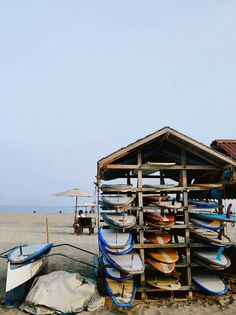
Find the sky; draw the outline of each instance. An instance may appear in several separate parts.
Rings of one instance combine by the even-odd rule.
[[[71,199],[55,197],[52,193],[78,187],[93,193],[97,161],[112,152],[165,126],[169,126],[207,145],[214,139],[225,138],[235,138],[236,96],[236,1],[210,0],[113,0],[69,0],[65,1],[55,0],[26,1],[2,0],[0,4],[0,172],[0,205],[42,205],[71,204]]]

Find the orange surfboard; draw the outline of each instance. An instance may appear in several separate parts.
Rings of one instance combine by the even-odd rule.
[[[144,214],[145,218],[147,218],[149,220],[161,221],[166,222],[173,222],[175,220],[175,216],[167,214],[162,215],[154,212],[147,212]]]
[[[170,242],[171,238],[171,234],[166,231],[157,231],[155,232],[145,232],[144,236],[145,236],[146,239],[153,243],[158,244],[165,244],[169,242]]]
[[[168,249],[168,248],[166,249],[156,249],[149,252],[148,253],[152,258],[157,260],[161,262],[168,263],[173,263],[177,261],[178,261],[179,257],[178,252],[172,249]]]
[[[175,223],[174,221],[170,222],[172,221],[163,222],[165,221],[155,221],[145,220],[146,221],[144,222],[150,226],[157,227],[161,228],[159,227],[170,227],[174,225]]]
[[[150,257],[147,257],[146,260],[147,263],[157,270],[161,272],[167,274],[165,273],[170,273],[174,270],[175,266],[175,263],[164,263],[156,260]]]

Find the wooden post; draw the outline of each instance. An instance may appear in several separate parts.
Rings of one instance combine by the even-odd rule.
[[[188,192],[185,190],[183,193],[183,204],[185,208],[184,211],[184,224],[186,225],[185,232],[185,243],[187,244],[186,251],[186,261],[188,265],[187,270],[187,285],[190,286],[192,285],[191,272],[191,266],[190,247],[190,240],[189,223],[188,204]],[[180,175],[181,182],[181,186],[187,187],[187,171],[188,170],[185,169],[181,170],[181,177]],[[186,151],[183,149],[181,149],[181,162],[182,166],[186,166]],[[192,290],[190,290],[189,293],[189,298],[192,298]]]
[[[144,223],[143,218],[143,203],[142,184],[142,170],[140,169],[138,169],[137,179],[138,197],[138,205],[139,211],[138,209],[139,217],[139,225],[142,226],[143,226]],[[142,228],[139,231],[139,241],[140,245],[143,245],[144,243],[144,232]],[[142,162],[142,156],[141,151],[138,151],[137,156],[137,163],[139,167],[141,166]],[[141,275],[141,287],[144,287],[145,285],[145,270]],[[145,256],[144,249],[141,248],[140,251],[140,255],[143,262],[145,261]],[[146,299],[146,293],[144,292],[141,293],[141,298],[144,299]]]
[[[48,219],[46,216],[45,226],[46,224],[46,243],[49,243],[49,234],[48,223]]]

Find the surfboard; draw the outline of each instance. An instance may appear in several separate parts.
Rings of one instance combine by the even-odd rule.
[[[161,168],[165,167],[165,166],[167,167],[176,165],[176,163],[172,162],[148,162],[144,164],[143,164],[141,168],[142,170],[142,174],[144,175],[148,175],[152,174],[156,172]],[[136,177],[137,173],[137,170],[133,170],[132,172]],[[156,167],[154,168],[149,168],[151,167]]]
[[[132,185],[122,184],[104,184],[102,185],[101,186],[101,190],[104,192],[126,192],[131,191],[133,187]]]
[[[182,207],[182,204],[179,202],[173,201],[175,200],[171,200],[169,201],[160,201],[156,203],[160,208],[171,209],[178,209]]]
[[[117,281],[106,278],[105,277],[104,282],[107,292],[114,303],[117,307],[125,308],[129,308],[133,306],[136,292],[136,288],[135,283],[133,279],[122,281]]]
[[[224,235],[221,235],[220,239],[219,237],[219,233],[215,232],[215,231],[199,228],[192,228],[190,229],[191,237],[193,237],[199,239],[203,241],[211,244],[217,246],[224,246],[232,244],[230,238]]]
[[[196,271],[192,271],[192,279],[195,284],[201,289],[206,292],[214,294],[221,295],[226,293],[228,289],[226,283],[216,275],[215,274],[208,271],[206,271],[202,270],[198,272]]]
[[[223,187],[223,185],[219,183],[206,183],[204,184],[191,184],[192,187],[197,187],[212,188],[219,188]]]
[[[178,252],[172,249],[168,249],[169,248],[165,249],[158,249],[152,250],[148,252],[149,256],[153,257],[152,258],[161,262],[168,263],[173,263],[177,261],[178,261],[179,257]]]
[[[209,262],[199,259],[195,256],[193,256],[192,259],[192,261],[197,263],[200,266],[202,266],[208,269],[213,270],[223,270],[227,268],[231,265],[231,262],[228,257],[226,257],[227,261],[228,261],[226,265],[225,266],[221,266],[213,264],[210,264]]]
[[[220,221],[229,222],[236,222],[236,216],[234,215],[230,215],[230,217],[227,217],[226,214],[214,213],[203,212],[191,211],[191,216],[195,216],[194,217],[210,221],[216,220]]]
[[[216,220],[210,221],[198,219],[190,217],[189,220],[192,223],[202,228],[210,229],[211,230],[216,231],[221,229],[225,226],[223,224],[222,226],[222,221]]]
[[[109,278],[113,280],[119,281],[128,280],[132,278],[134,276],[127,273],[123,272],[118,269],[111,266],[110,265],[108,261],[102,256],[100,259],[100,262],[104,271],[105,275]]]
[[[144,194],[143,199],[144,206],[145,205],[157,205],[159,201],[167,201],[171,198],[170,197],[166,195],[167,196],[162,196],[150,197],[146,197]]]
[[[171,291],[175,290],[179,290],[181,287],[179,280],[172,276],[150,276],[152,277],[148,277],[146,281],[147,281],[148,284],[154,287],[166,290],[171,290]]]
[[[134,197],[131,196],[131,197],[124,195],[114,195],[110,196],[101,196],[101,202],[103,207],[124,207],[129,205],[133,202],[134,198]]]
[[[217,250],[213,249],[213,250],[209,248],[210,249],[204,250],[193,250],[192,253],[195,256],[199,259],[203,260],[211,264],[217,265],[225,267],[228,263],[228,257],[227,257]]]
[[[15,247],[15,248],[8,253],[7,258],[12,264],[23,264],[37,259],[44,254],[50,251],[53,245],[53,243],[35,243],[33,244],[27,244]]]
[[[191,205],[195,205],[196,207],[207,208],[213,208],[218,207],[219,204],[217,202],[211,201],[206,202],[206,201],[193,200],[189,200],[189,204]]]
[[[127,254],[131,252],[134,246],[134,239],[132,239],[131,243],[123,248],[122,249],[120,248],[111,248],[107,246],[106,246],[101,242],[99,242],[100,247],[101,247],[103,248],[101,249],[107,253],[115,255],[122,255]]]
[[[146,262],[154,268],[159,271],[166,274],[171,273],[175,268],[175,263],[164,263],[156,260],[150,257],[146,257]]]
[[[136,216],[130,214],[122,213],[106,213],[102,212],[104,213],[100,213],[104,221],[108,224],[119,229],[131,228],[132,227],[136,224]]]
[[[123,232],[116,229],[110,229],[112,228],[106,229],[102,227],[98,229],[98,237],[101,242],[106,246],[110,248],[119,249],[124,249],[126,246],[131,244],[132,240],[132,234],[128,232]]]
[[[150,226],[155,227],[159,227],[157,228],[164,227],[170,227],[174,225],[175,224],[174,220],[173,222],[169,221],[170,222],[158,221],[154,221],[154,220],[152,221],[145,219],[145,223]]]
[[[151,220],[163,222],[173,222],[175,220],[175,216],[166,214],[162,215],[158,213],[152,212],[145,212],[144,215],[145,218],[147,218],[147,220],[151,221]]]
[[[179,186],[176,184],[163,184],[153,185],[145,184],[141,187],[145,188],[158,189],[156,190],[160,189],[164,189],[173,188]]]
[[[157,244],[165,244],[171,241],[171,236],[169,232],[162,230],[163,231],[159,230],[160,231],[152,232],[145,232],[144,235],[147,240],[148,240],[152,243]]]
[[[131,274],[138,274],[143,273],[144,269],[144,264],[139,254],[138,253],[133,251],[130,253],[122,255],[115,255],[107,253],[100,248],[103,254],[106,259],[113,267],[117,268],[122,271]]]

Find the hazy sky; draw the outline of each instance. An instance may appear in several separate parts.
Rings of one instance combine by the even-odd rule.
[[[236,1],[198,0],[194,1],[142,0],[57,1],[47,0],[34,1],[2,0],[0,4],[0,172],[0,204],[42,204],[72,204],[71,200],[55,197],[51,193],[77,187],[93,192],[97,160],[116,150],[165,126],[170,126],[208,145],[216,138],[235,138],[236,106]]]

